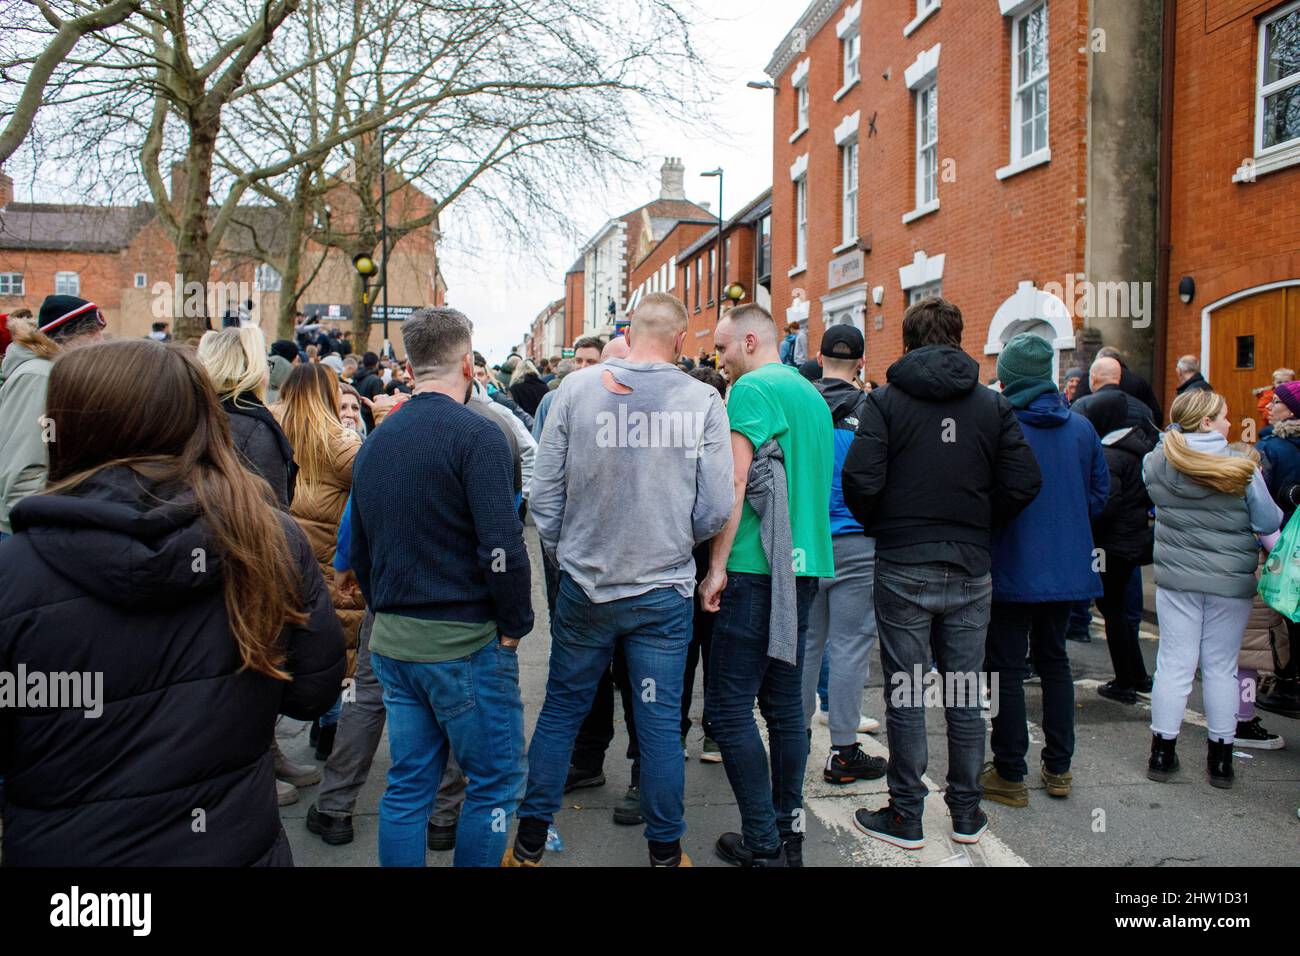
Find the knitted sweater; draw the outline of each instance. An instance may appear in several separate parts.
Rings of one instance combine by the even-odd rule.
[[[392,614],[429,621],[475,624],[493,621],[502,635],[519,639],[533,629],[529,562],[514,501],[513,464],[499,425],[439,393],[416,394],[365,442],[354,463],[350,546],[352,566],[369,607],[377,614]]]

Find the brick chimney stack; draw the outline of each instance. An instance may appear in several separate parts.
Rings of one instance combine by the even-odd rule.
[[[685,168],[680,158],[667,157],[661,168],[661,200],[686,200],[684,181]]]
[[[0,168],[0,210],[4,209],[13,201],[14,195],[14,182],[12,178],[3,172],[3,168]]]

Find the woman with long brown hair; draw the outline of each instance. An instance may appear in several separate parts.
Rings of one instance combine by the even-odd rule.
[[[335,607],[348,647],[348,676],[353,672],[359,627],[364,615],[364,603],[356,592],[343,593],[334,587],[333,561],[339,525],[352,487],[352,464],[361,446],[361,437],[340,421],[340,388],[336,374],[325,364],[304,364],[294,367],[280,392],[281,402],[272,408],[294,450],[299,469],[295,496],[290,512],[305,532],[335,602]],[[333,711],[321,721],[315,742],[319,753],[326,756],[330,753],[338,715]]]
[[[1237,724],[1237,661],[1257,585],[1256,576],[1261,535],[1278,530],[1281,516],[1253,459],[1232,453],[1226,440],[1230,427],[1225,399],[1212,391],[1196,390],[1179,395],[1170,409],[1172,423],[1157,448],[1143,459],[1143,476],[1156,510],[1154,545],[1157,611],[1161,633],[1152,693],[1152,743],[1148,777],[1165,782],[1178,767],[1175,747],[1195,673],[1200,668],[1208,733],[1207,769],[1211,785],[1225,789],[1233,784],[1232,752]]]
[[[0,774],[6,779],[5,864],[47,866],[292,865],[292,857],[278,816],[271,747],[277,713],[309,721],[331,706],[344,670],[343,640],[322,580],[302,531],[277,509],[268,486],[243,469],[231,444],[229,425],[207,374],[184,347],[145,339],[112,341],[67,352],[54,361],[46,410],[51,427],[49,487],[13,508],[14,537],[0,544],[0,668],[22,662],[29,673],[69,673],[74,694],[0,709]]]

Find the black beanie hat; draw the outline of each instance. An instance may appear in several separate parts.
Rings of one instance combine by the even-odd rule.
[[[299,352],[296,344],[288,340],[281,339],[273,342],[270,347],[270,353],[281,357],[292,364],[299,356]]]
[[[66,337],[81,331],[93,320],[102,328],[104,323],[99,307],[93,303],[75,296],[67,295],[50,295],[45,298],[39,310],[38,323],[39,331],[54,338]]]
[[[1081,405],[1079,412],[1092,423],[1099,437],[1103,437],[1109,433],[1123,428],[1128,418],[1128,401],[1124,393],[1116,389],[1107,389],[1094,393]]]

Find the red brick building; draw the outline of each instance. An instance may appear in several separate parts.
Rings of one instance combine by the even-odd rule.
[[[753,302],[771,308],[771,192],[770,188],[748,203],[722,225],[721,269],[714,268],[719,256],[717,227],[710,228],[678,254],[678,288],[689,315],[689,331],[684,350],[688,357],[695,359],[702,348],[707,354],[713,352],[713,333],[721,310],[717,301],[720,287],[724,308],[728,304],[727,291],[737,285],[740,298],[733,301],[744,303]]]
[[[867,376],[880,380],[901,351],[901,318],[910,301],[938,292],[961,306],[966,320],[965,347],[992,377],[998,351],[1018,331],[1035,331],[1054,342],[1060,366],[1089,359],[1100,343],[1114,344],[1149,375],[1156,271],[1159,44],[1151,42],[1152,8],[1159,37],[1159,5],[1100,0],[814,0],[779,46],[766,70],[774,83],[772,298],[776,321],[808,320],[812,351],[828,323],[852,322],[865,332]],[[1078,290],[1122,286],[1125,300],[1112,309]]]
[[[47,294],[68,293],[96,302],[104,311],[110,334],[126,337],[144,336],[154,321],[172,321],[178,306],[187,308],[189,293],[175,287],[175,248],[150,202],[129,206],[97,206],[15,202],[13,180],[0,171],[0,313],[26,307],[36,313]],[[206,294],[208,315],[220,316],[226,307],[253,301],[252,316],[269,338],[275,338],[281,279],[272,262],[283,253],[281,213],[269,207],[250,206],[241,208],[213,259],[211,278]],[[446,286],[436,260],[436,228],[409,233],[389,251],[393,261],[388,300],[396,316],[406,308],[445,303]],[[349,322],[355,270],[340,249],[324,249],[308,242],[303,255],[303,279],[315,272],[299,299],[299,308],[309,315],[317,312],[344,328]],[[389,196],[390,212],[414,218],[429,208],[429,198],[406,185]],[[338,220],[347,216],[348,196],[330,196]],[[382,342],[382,329],[375,323],[368,347],[377,351]],[[173,195],[182,170],[173,169]],[[400,336],[393,336],[400,353]]]
[[[1271,371],[1279,366],[1300,369],[1300,3],[1295,0],[1179,0],[1172,36],[1172,103],[1166,115],[1170,131],[1169,208],[1168,335],[1163,360],[1165,398],[1170,398],[1178,381],[1172,366],[1183,353],[1199,356],[1205,377],[1225,396],[1236,428],[1246,418],[1257,418],[1253,388],[1271,384]]]
[[[667,292],[682,297],[684,288],[679,285],[683,281],[679,264],[684,250],[693,246],[700,237],[707,233],[715,233],[717,228],[711,228],[710,220],[697,218],[677,222],[661,240],[640,261],[633,269],[630,281],[632,291],[626,310],[630,316],[644,296],[656,292]]]

